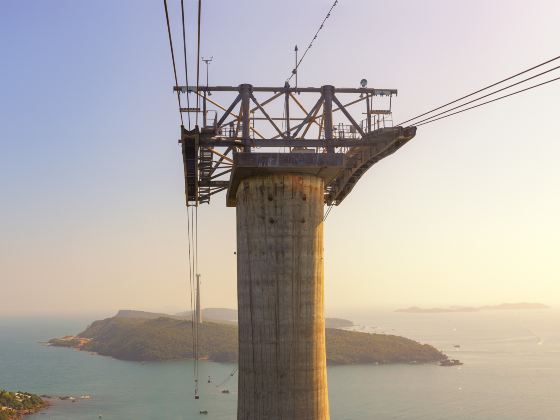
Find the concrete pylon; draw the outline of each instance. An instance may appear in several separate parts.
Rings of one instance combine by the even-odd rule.
[[[239,333],[239,355],[238,420],[324,420],[329,418],[326,366],[324,309],[323,229],[324,183],[322,178],[312,175],[285,173],[252,176],[241,181],[236,193],[237,221],[237,254]]]

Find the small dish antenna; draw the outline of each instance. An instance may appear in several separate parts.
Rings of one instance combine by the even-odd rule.
[[[361,79],[360,84],[362,88],[364,88],[367,86],[367,82],[368,83],[366,79]]]

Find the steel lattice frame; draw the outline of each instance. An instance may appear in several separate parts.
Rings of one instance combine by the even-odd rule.
[[[209,202],[212,195],[228,189],[231,185],[231,175],[235,168],[237,159],[242,154],[264,152],[300,156],[304,154],[326,155],[336,157],[342,163],[337,172],[328,181],[325,188],[325,203],[339,205],[359,179],[373,164],[396,151],[415,136],[416,127],[393,127],[391,119],[391,99],[398,94],[396,89],[350,88],[338,88],[328,85],[319,88],[283,87],[255,87],[246,83],[237,87],[229,86],[198,87],[192,86],[175,86],[174,91],[184,94],[193,94],[201,97],[202,109],[182,107],[181,112],[197,112],[202,114],[202,126],[190,131],[182,127],[180,143],[183,151],[187,205],[196,205]],[[348,109],[357,104],[365,105],[365,118],[357,122]],[[230,102],[227,107],[209,97],[213,94],[223,95]],[[374,108],[373,100],[377,97],[388,101],[388,106]],[[340,98],[350,95],[354,98],[344,104]],[[332,122],[335,115],[341,115],[342,122]]]

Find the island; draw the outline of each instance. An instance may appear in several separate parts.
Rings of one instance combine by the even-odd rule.
[[[11,392],[0,388],[0,420],[17,420],[22,419],[24,415],[35,413],[47,407],[48,403],[37,395],[21,391]]]
[[[238,315],[237,310],[228,308],[204,308],[201,312],[203,320],[221,323],[237,324]],[[116,316],[119,317],[133,318],[154,319],[162,317],[187,320],[192,319],[192,312],[188,311],[171,315],[163,313],[157,313],[135,310],[119,310]],[[326,328],[348,328],[354,326],[353,322],[349,320],[340,318],[332,318],[326,317],[325,322]]]
[[[49,340],[50,346],[68,347],[130,361],[154,361],[192,359],[192,320],[174,317],[160,316],[152,318],[143,313],[143,317],[134,317],[128,312],[125,316],[119,315],[94,322],[79,334]],[[331,328],[326,328],[327,363],[332,365],[373,363],[378,364],[401,363],[434,363],[447,360],[447,356],[432,346],[394,335],[364,333]],[[238,361],[237,325],[231,323],[210,321],[204,321],[198,328],[199,357],[204,360],[233,363]]]
[[[410,308],[397,309],[396,312],[416,313],[442,313],[465,312],[476,312],[494,310],[525,310],[548,309],[549,307],[541,303],[533,303],[522,302],[518,303],[504,303],[497,305],[490,305],[474,307],[475,306],[456,306],[428,308],[421,308],[416,306],[408,307]]]
[[[549,309],[549,306],[545,305],[541,303],[534,303],[520,302],[518,303],[503,303],[498,305],[482,306],[478,309],[483,310],[528,310],[545,309]]]

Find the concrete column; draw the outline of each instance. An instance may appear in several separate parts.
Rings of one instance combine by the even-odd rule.
[[[238,420],[244,420],[322,420],[329,419],[325,345],[323,261],[323,179],[311,175],[283,174],[279,175],[260,175],[242,180],[237,191],[237,232],[239,339],[239,375]]]

